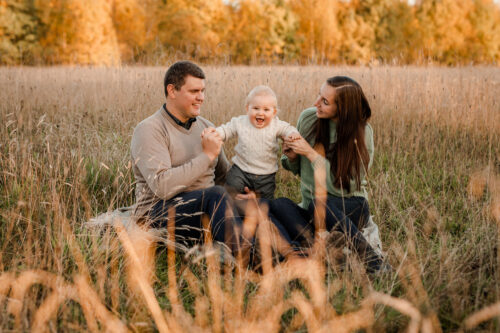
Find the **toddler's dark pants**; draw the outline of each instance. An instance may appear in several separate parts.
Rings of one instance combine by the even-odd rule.
[[[275,173],[264,175],[258,175],[246,172],[234,164],[226,175],[226,186],[229,192],[244,193],[244,188],[247,187],[255,192],[259,197],[271,200],[274,199],[274,194],[276,186],[275,179]]]

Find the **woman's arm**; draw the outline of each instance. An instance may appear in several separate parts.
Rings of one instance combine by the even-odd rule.
[[[308,108],[301,113],[298,119],[296,128],[299,133],[294,133],[289,135],[284,139],[283,150],[283,155],[281,158],[281,162],[284,168],[291,171],[295,174],[300,174],[300,158],[298,154],[289,144],[291,142],[296,142],[301,139],[314,151],[310,146],[303,138],[310,129],[314,124],[316,120],[316,113],[315,108]]]

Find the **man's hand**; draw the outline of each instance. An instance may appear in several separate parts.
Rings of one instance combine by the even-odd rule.
[[[247,187],[244,188],[245,193],[244,194],[242,193],[237,194],[235,197],[236,200],[256,199],[256,193],[253,191],[252,191]]]
[[[208,155],[211,161],[215,160],[220,153],[223,142],[219,135],[215,130],[211,131],[207,129],[202,132],[201,144],[202,143],[203,152]]]

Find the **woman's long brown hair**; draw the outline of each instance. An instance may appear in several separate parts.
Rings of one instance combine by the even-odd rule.
[[[338,76],[327,79],[327,84],[335,88],[335,98],[334,103],[336,104],[338,117],[336,129],[337,131],[337,137],[335,143],[330,146],[330,119],[319,119],[306,137],[309,142],[314,137],[314,142],[322,144],[325,149],[325,157],[330,161],[332,174],[335,186],[350,192],[350,183],[351,179],[355,179],[358,191],[361,187],[361,172],[368,169],[369,159],[369,155],[365,141],[365,127],[371,115],[371,109],[367,100],[359,84],[350,78],[341,76]]]

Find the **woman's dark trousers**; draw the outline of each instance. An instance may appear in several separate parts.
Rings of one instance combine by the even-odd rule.
[[[343,197],[328,196],[326,204],[326,210],[325,223],[327,231],[338,231],[344,233],[348,242],[348,246],[356,251],[360,256],[366,260],[369,270],[378,270],[383,261],[375,252],[359,230],[365,226],[369,218],[369,211],[368,202],[362,197]],[[288,198],[280,198],[269,202],[270,210],[270,217],[283,235],[283,237],[293,244],[298,243],[304,246],[308,246],[312,245],[314,232],[314,216],[315,202],[311,203],[307,210],[300,207]]]

